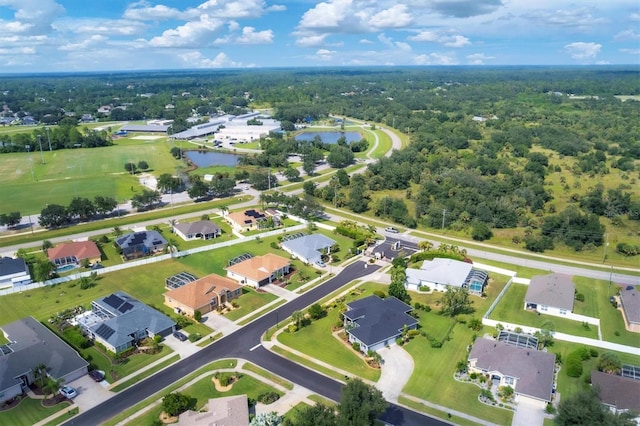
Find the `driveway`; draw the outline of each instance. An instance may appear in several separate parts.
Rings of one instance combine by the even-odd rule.
[[[545,413],[543,408],[538,404],[527,400],[527,398],[519,398],[513,418],[512,422],[512,426],[542,426],[544,422],[544,417]]]
[[[212,328],[215,332],[219,332],[226,336],[232,332],[237,330],[241,327],[222,315],[213,312],[209,312],[203,317],[203,321],[208,327]]]
[[[290,301],[298,297],[300,295],[294,292],[278,286],[274,284],[268,284],[261,287],[261,289],[267,292],[275,295],[288,301]]]
[[[375,386],[381,390],[385,399],[392,402],[397,402],[399,395],[412,374],[414,367],[413,359],[401,346],[394,344],[388,348],[384,348],[377,351],[383,360],[380,378]]]
[[[79,394],[74,399],[74,405],[78,406],[81,412],[85,411],[109,399],[113,394],[108,389],[109,383],[105,381],[100,382],[96,382],[86,374],[78,379],[64,384],[75,388]]]

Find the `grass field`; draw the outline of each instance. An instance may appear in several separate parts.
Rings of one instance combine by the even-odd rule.
[[[147,141],[122,138],[116,141],[115,145],[107,147],[70,150],[44,151],[42,158],[39,152],[2,154],[0,165],[0,173],[3,177],[3,198],[8,201],[2,205],[2,212],[19,211],[24,215],[37,213],[48,204],[58,204],[67,205],[74,196],[92,198],[96,195],[111,196],[120,201],[131,198],[140,187],[137,178],[126,173],[123,164],[130,162],[147,161],[155,175],[162,173],[175,173],[176,167],[183,164],[169,154],[170,144],[163,140]]]
[[[70,404],[66,403],[61,403],[51,407],[43,407],[40,399],[35,399],[25,398],[20,402],[18,406],[6,411],[0,411],[0,424],[4,425],[19,426],[30,426],[35,424],[53,414],[65,408]]]
[[[528,286],[520,284],[512,284],[495,308],[490,316],[491,319],[515,324],[524,325],[540,328],[546,322],[554,323],[555,331],[564,333],[596,339],[598,338],[597,327],[591,325],[589,329],[585,328],[581,322],[549,315],[539,315],[535,312],[524,310],[524,301]]]
[[[232,387],[229,391],[223,392],[216,390],[212,379],[213,371],[211,375],[201,379],[181,392],[197,400],[195,404],[196,410],[200,410],[205,407],[209,399],[229,396],[246,394],[248,398],[255,399],[261,394],[272,391],[282,395],[282,394],[272,387],[248,375],[241,375],[241,377]],[[154,424],[154,420],[159,418],[162,411],[161,405],[157,405],[143,415],[125,424],[128,425],[147,425]]]

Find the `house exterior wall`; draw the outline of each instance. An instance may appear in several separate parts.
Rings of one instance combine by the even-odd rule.
[[[5,275],[0,278],[0,286],[16,286],[30,284],[32,281],[30,276],[26,271]]]
[[[5,389],[0,389],[0,403],[7,401],[17,396],[22,394],[23,392],[22,388],[20,384],[16,384],[16,385],[9,387]]]
[[[81,368],[71,372],[66,375],[61,378],[63,378],[65,383],[69,383],[84,376],[84,375],[88,374],[88,368],[89,367],[85,366]]]

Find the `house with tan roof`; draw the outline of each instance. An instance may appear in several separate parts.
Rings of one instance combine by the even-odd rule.
[[[262,223],[266,222],[267,218],[266,214],[258,210],[251,209],[239,212],[229,213],[226,215],[226,219],[236,232],[245,232],[258,229],[261,229]]]
[[[263,285],[269,284],[281,276],[287,275],[290,271],[291,265],[289,259],[270,253],[260,256],[256,256],[234,264],[226,268],[228,277],[239,282],[240,284],[247,285],[257,288]]]
[[[47,256],[54,265],[59,268],[68,265],[81,266],[83,262],[87,262],[90,264],[99,263],[101,259],[101,253],[95,242],[88,240],[90,241],[77,241],[66,243],[61,243],[54,247],[47,250]]]
[[[206,411],[194,411],[190,410],[180,414],[178,424],[182,426],[186,425],[191,426],[249,426],[249,406],[246,394],[210,399],[207,404]]]
[[[193,317],[196,310],[203,314],[219,309],[232,300],[239,298],[242,294],[242,287],[238,282],[231,279],[214,274],[211,274],[164,293],[165,304],[179,313]]]

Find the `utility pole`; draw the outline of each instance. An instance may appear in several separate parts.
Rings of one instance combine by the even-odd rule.
[[[45,128],[47,135],[47,136],[49,147],[50,152],[52,152],[52,148],[51,143],[49,131],[50,131],[49,127],[45,127]]]
[[[444,230],[445,223],[446,209],[443,209],[442,216],[442,230]]]
[[[43,153],[41,139],[41,135],[38,135],[39,149],[40,147],[41,158],[42,164],[45,164]]]
[[[605,239],[604,250],[602,263],[604,264],[606,260],[607,252],[607,248],[609,244],[608,241],[608,233],[605,233]]]

